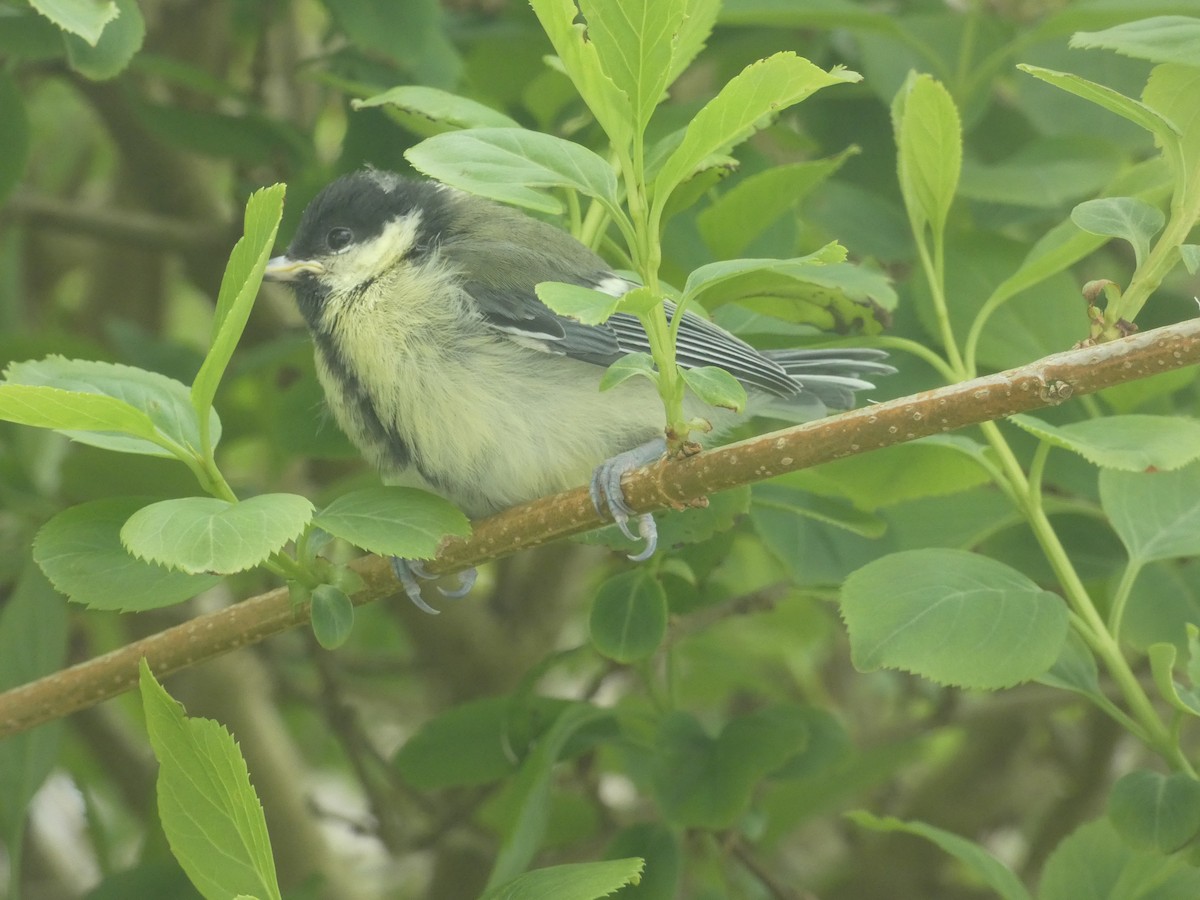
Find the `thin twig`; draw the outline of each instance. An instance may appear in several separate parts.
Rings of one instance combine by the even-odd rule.
[[[631,507],[638,512],[684,505],[707,494],[841,458],[1063,402],[1069,398],[1200,362],[1200,318],[1099,345],[1060,353],[1016,369],[890,401],[677,460],[660,463],[630,474],[623,483]],[[308,621],[307,607],[292,608],[286,589],[280,588],[151,636],[0,695],[0,738],[102,702],[136,686],[139,660],[144,656],[159,677],[253,643]],[[434,574],[449,573],[604,525],[583,487],[519,506],[475,523],[471,538],[445,540],[438,557],[425,567]],[[398,592],[386,560],[366,556],[354,564],[366,586],[352,598],[357,605],[366,604]]]

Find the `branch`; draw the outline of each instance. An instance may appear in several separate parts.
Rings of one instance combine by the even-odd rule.
[[[1016,369],[890,401],[721,447],[684,459],[659,463],[628,475],[623,484],[631,507],[639,512],[682,506],[712,492],[754,482],[825,462],[1063,402],[1069,398],[1200,362],[1200,318],[1099,345],[1060,353]],[[281,588],[164,631],[0,695],[0,738],[88,707],[136,687],[139,660],[145,656],[159,678],[307,622],[307,607],[293,608],[286,589]],[[592,507],[587,489],[580,488],[518,506],[478,522],[468,539],[447,539],[427,569],[434,574],[446,574],[607,524]],[[366,556],[354,563],[366,586],[352,598],[358,606],[398,593],[386,560]]]

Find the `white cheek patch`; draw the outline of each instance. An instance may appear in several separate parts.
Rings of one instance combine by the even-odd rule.
[[[364,282],[375,280],[409,253],[416,242],[421,222],[421,214],[418,209],[408,215],[389,221],[384,227],[380,234],[368,241],[354,245],[345,252],[326,261],[327,272],[324,280],[334,297],[354,292]]]

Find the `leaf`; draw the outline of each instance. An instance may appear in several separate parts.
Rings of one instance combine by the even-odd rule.
[[[354,619],[354,608],[350,597],[339,587],[329,584],[320,584],[312,591],[310,613],[313,632],[319,644],[326,650],[334,650],[346,642],[352,630]]]
[[[464,537],[470,533],[470,524],[461,511],[442,498],[423,490],[393,486],[380,486],[352,492],[340,496],[313,517],[314,525],[364,550],[381,555],[412,559],[429,559],[436,555],[440,543],[448,535]]]
[[[890,321],[889,310],[895,307],[896,295],[885,276],[852,264],[814,262],[801,258],[788,260],[734,260],[705,265],[692,272],[685,286],[684,297],[700,299],[705,308],[712,309],[732,302],[758,313],[795,323],[810,324],[827,331],[877,333]]]
[[[1112,900],[1119,897],[1140,900],[1187,900],[1200,895],[1200,872],[1160,853],[1131,848],[1116,832],[1108,818],[1083,824],[1057,846],[1046,862],[1039,884],[1038,900]]]
[[[629,99],[603,69],[595,43],[588,38],[586,25],[575,21],[579,11],[574,0],[532,0],[530,4],[552,44],[567,75],[618,153],[626,153],[632,141],[632,109]]]
[[[587,26],[587,38],[594,46],[602,69],[629,100],[635,133],[644,132],[669,83],[675,47],[687,12],[688,0],[583,0],[581,7]]]
[[[711,34],[721,9],[721,0],[687,0],[685,17],[678,31],[667,80],[668,86],[673,83],[681,75],[700,53]]]
[[[545,189],[568,188],[599,200],[614,215],[621,216],[617,199],[616,177],[610,165],[586,147],[554,136],[518,128],[478,128],[436,135],[407,150],[404,155],[414,167],[431,178],[472,193],[539,212],[558,214],[563,211],[562,202]]]
[[[1200,59],[1200,19],[1187,16],[1156,16],[1122,24],[1097,32],[1077,32],[1070,38],[1070,46],[1076,48],[1101,48],[1113,50],[1123,55],[1158,63],[1175,63],[1192,66]]]
[[[35,566],[28,566],[0,609],[0,691],[5,691],[50,675],[62,667],[66,660],[68,631],[67,607]],[[7,848],[9,884],[20,885],[20,860],[29,802],[57,763],[64,719],[57,719],[30,730],[11,735],[0,741],[0,783],[3,787],[4,802],[0,804],[0,840]]]
[[[1184,468],[1169,472],[1135,473],[1105,469],[1101,471],[1099,483],[1101,505],[1132,559],[1142,563],[1158,560],[1191,556],[1200,553],[1200,464],[1193,463]]]
[[[231,735],[214,720],[188,717],[156,680],[144,657],[140,664],[140,690],[151,744],[159,763],[157,787],[159,817],[173,854],[198,890],[211,900],[244,894],[277,900],[281,897],[262,808],[251,784],[246,765]]]
[[[160,437],[148,415],[123,401],[100,394],[76,392],[50,387],[5,383],[0,385],[0,418],[14,423],[63,431],[108,431],[125,433],[150,441]],[[159,454],[163,454],[162,449],[155,447]]]
[[[943,234],[962,166],[961,122],[952,98],[943,85],[928,75],[910,75],[892,103],[892,115],[897,144],[899,181],[913,232],[919,238],[928,224],[935,235]]]
[[[422,137],[430,137],[447,131],[475,128],[520,128],[519,123],[502,113],[474,100],[436,88],[420,85],[402,85],[364,99],[351,100],[351,107],[356,110],[377,107],[386,107],[405,128]]]
[[[585,325],[600,325],[616,312],[622,299],[598,290],[580,285],[561,282],[540,282],[534,288],[539,299],[556,314],[573,319]]]
[[[1179,132],[1175,125],[1154,109],[1146,104],[1128,97],[1110,88],[1087,80],[1079,76],[1025,64],[1018,64],[1017,68],[1043,81],[1091,102],[1130,121],[1151,133],[1161,142],[1178,140]]]
[[[475,787],[495,782],[516,772],[524,756],[569,705],[570,701],[538,696],[520,699],[508,695],[468,701],[449,708],[423,724],[402,746],[393,763],[403,779],[418,790],[429,791],[455,787]]]
[[[803,516],[822,523],[836,526],[861,536],[876,539],[883,536],[887,528],[886,522],[877,515],[862,510],[845,500],[820,496],[803,489],[793,487],[781,477],[766,483],[753,485],[753,505],[757,522],[769,529],[774,514],[792,516]]]
[[[809,490],[823,495],[849,498],[860,510],[875,510],[896,505],[918,498],[950,495],[990,481],[988,469],[983,465],[987,452],[982,445],[961,435],[937,435],[905,444],[896,445],[865,455],[836,460],[778,477],[773,483]]]
[[[0,204],[4,203],[23,177],[29,155],[30,139],[29,121],[21,91],[12,76],[6,71],[0,71]]]
[[[278,184],[253,192],[247,203],[244,216],[244,234],[235,245],[223,275],[214,316],[210,348],[191,388],[191,401],[200,421],[204,421],[212,407],[217,388],[240,339],[261,283],[266,264],[273,248],[282,214],[285,185]],[[206,442],[204,450],[212,449]]]
[[[1200,245],[1192,244],[1181,244],[1179,247],[1180,256],[1183,263],[1189,274],[1195,275],[1200,269]]]
[[[78,442],[114,451],[167,457],[173,453],[152,440],[141,416],[147,416],[159,438],[190,452],[198,453],[200,442],[198,423],[187,387],[174,379],[142,369],[118,364],[50,356],[42,360],[13,363],[6,371],[7,384],[57,389],[87,396],[72,398],[57,396],[39,413],[40,399],[30,404],[29,395],[12,392],[12,397],[25,396],[16,406],[24,409],[25,419],[12,418],[0,412],[0,418],[53,428]],[[220,423],[214,410],[209,412],[209,426],[214,445],[220,435]],[[55,419],[37,416],[73,416],[76,412],[101,418]],[[118,405],[95,398],[111,398],[122,403]],[[132,407],[139,415],[130,418],[127,406]],[[0,395],[9,393],[6,385],[0,385]],[[0,400],[0,410],[7,405]]]
[[[1163,854],[1170,854],[1182,848],[1200,833],[1200,781],[1181,772],[1166,775],[1146,770],[1136,770],[1121,777],[1113,787],[1108,800],[1108,816],[1115,830],[1134,847],[1155,850]]]
[[[674,900],[678,896],[684,864],[680,836],[672,829],[660,822],[643,822],[621,829],[605,848],[604,856],[608,859],[636,857],[645,860],[645,867],[636,888],[620,891],[619,900]]]
[[[722,87],[718,94],[701,109],[688,125],[681,142],[665,161],[654,182],[655,201],[661,203],[711,156],[728,154],[731,149],[767,125],[772,118],[786,108],[803,100],[822,87],[840,83],[854,83],[862,78],[856,73],[836,67],[827,72],[793,53],[780,52],[750,65]]]
[[[863,810],[856,810],[846,814],[848,818],[863,827],[878,832],[896,832],[909,834],[928,840],[956,859],[1005,900],[1033,900],[1031,896],[1015,873],[979,845],[958,835],[920,821],[905,821],[892,817],[881,817]]]
[[[90,41],[83,37],[72,34],[64,35],[68,61],[74,70],[93,80],[105,80],[113,78],[122,72],[141,48],[145,37],[145,23],[136,0],[115,0],[119,13],[115,19],[104,26],[98,40]]]
[[[697,215],[697,224],[705,242],[718,258],[729,259],[737,256],[777,220],[795,206],[815,188],[834,174],[850,156],[859,152],[855,146],[832,158],[775,166],[746,177],[721,195]]]
[[[1180,417],[1131,414],[1110,416],[1055,426],[1029,415],[1010,416],[1010,421],[1042,440],[1080,455],[1096,466],[1134,472],[1144,472],[1149,469],[1166,471],[1178,469],[1200,458],[1200,421]]]
[[[650,775],[656,798],[668,820],[678,826],[717,830],[731,826],[749,805],[752,793],[760,781],[806,749],[809,735],[808,718],[803,708],[777,705],[729,721],[717,738],[709,737],[695,717],[683,711],[669,712],[661,722],[654,742],[655,754]]]
[[[595,900],[609,895],[623,886],[639,882],[644,863],[638,857],[597,862],[566,864],[535,870],[521,875],[510,881],[487,890],[480,900]]]
[[[589,619],[589,631],[592,644],[603,656],[625,665],[651,657],[666,636],[667,618],[667,601],[665,591],[657,579],[643,567],[614,576],[601,585],[593,601]]]
[[[1149,253],[1151,240],[1162,228],[1165,223],[1165,216],[1159,209],[1141,200],[1130,197],[1110,197],[1086,201],[1074,207],[1071,213],[1071,220],[1080,228],[1092,234],[1116,237],[1126,240],[1133,246],[1137,265],[1141,265]]]
[[[513,785],[519,811],[515,822],[504,838],[488,880],[489,889],[513,878],[524,870],[541,846],[548,822],[551,784],[554,763],[558,760],[569,739],[582,728],[608,715],[605,711],[585,703],[576,703],[566,708],[556,719],[523,763]]]
[[[1153,69],[1143,91],[1142,101],[1179,127],[1179,139],[1158,141],[1171,166],[1176,186],[1185,199],[1176,198],[1175,202],[1196,204],[1198,195],[1196,184],[1197,174],[1200,169],[1200,99],[1196,96],[1200,88],[1200,69],[1194,65],[1160,64]]]
[[[609,366],[602,377],[599,386],[600,391],[608,390],[632,377],[639,376],[647,378],[653,382],[657,382],[657,373],[652,358],[648,353],[636,352],[625,355]]]
[[[94,45],[98,42],[108,24],[119,15],[118,3],[104,0],[30,0],[30,5],[64,31],[79,36],[88,43]]]
[[[728,409],[739,413],[745,410],[747,399],[746,390],[737,379],[724,369],[713,366],[703,366],[692,368],[682,368],[681,373],[687,385],[697,397],[710,406]]]
[[[1044,138],[1029,144],[998,162],[986,163],[971,158],[964,161],[958,195],[967,199],[1008,205],[1057,210],[1061,205],[1104,192],[1127,164],[1125,154],[1114,144],[1096,142],[1090,138]]]
[[[852,662],[862,672],[888,667],[916,673],[941,684],[988,690],[1000,689],[1035,678],[1049,670],[1059,656],[1067,634],[1068,612],[1061,598],[1041,588],[1022,573],[987,557],[947,548],[896,552],[866,565],[848,577],[841,592],[841,609],[850,635]]]
[[[1187,689],[1174,680],[1174,668],[1178,650],[1173,643],[1162,642],[1150,645],[1146,650],[1153,680],[1161,698],[1177,711],[1182,714],[1200,718],[1200,699],[1194,690]]]
[[[260,495],[235,503],[213,498],[190,497],[163,501],[144,507],[130,517],[121,530],[120,537],[126,549],[136,557],[189,573],[233,574],[256,566],[300,534],[310,522],[313,506],[307,499],[298,495],[277,493]]]
[[[43,525],[34,541],[32,556],[56,588],[75,602],[84,604],[93,609],[129,611],[143,611],[180,603],[219,583],[219,576],[186,574],[135,558],[121,545],[120,534],[122,526],[144,503],[137,498],[124,497],[92,501],[62,511]]]

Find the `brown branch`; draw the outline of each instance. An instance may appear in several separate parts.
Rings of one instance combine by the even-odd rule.
[[[1059,403],[1075,396],[1200,362],[1200,318],[1099,345],[1056,354],[1019,368],[876,405],[715,449],[686,459],[656,464],[628,475],[623,484],[630,504],[637,512],[684,505],[706,494],[852,455]],[[145,656],[158,677],[261,640],[307,621],[307,609],[292,607],[286,589],[277,589],[220,611],[203,616],[0,695],[0,738],[91,706],[136,686],[138,660]],[[451,573],[531,547],[592,529],[605,523],[592,507],[586,488],[580,488],[513,508],[475,523],[470,539],[448,539],[428,569],[434,573]],[[397,587],[383,559],[367,556],[354,565],[367,584],[353,599],[358,605],[396,593]]]

